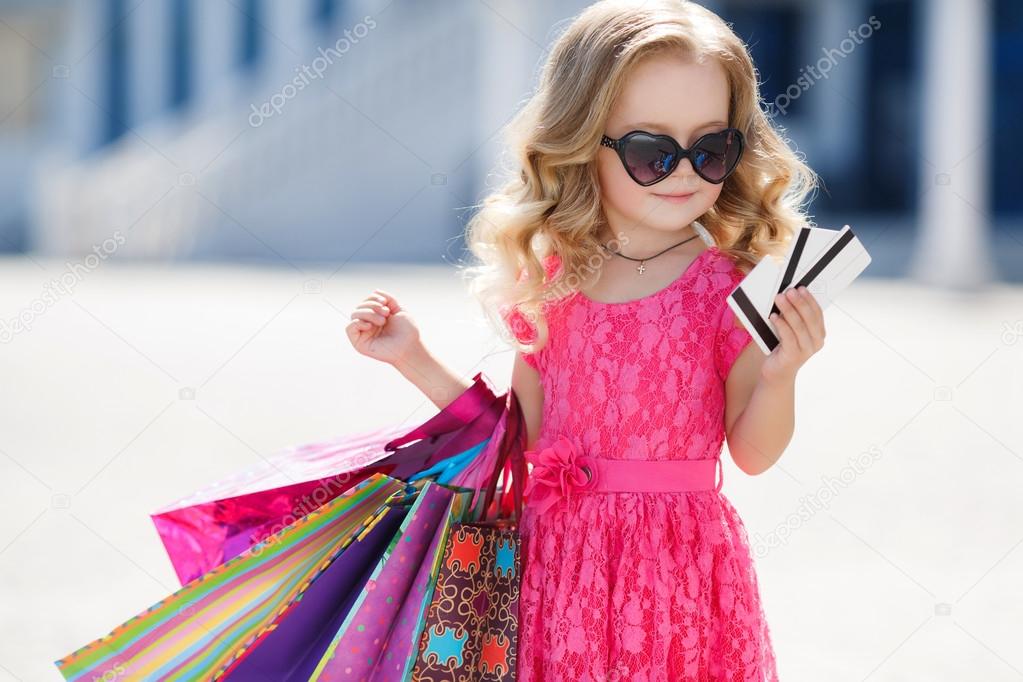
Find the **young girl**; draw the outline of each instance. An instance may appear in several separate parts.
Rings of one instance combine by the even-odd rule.
[[[588,7],[555,42],[535,94],[511,123],[509,143],[517,161],[511,181],[486,199],[468,227],[468,245],[481,262],[471,269],[473,288],[496,323],[506,324],[518,343],[511,383],[526,416],[531,471],[520,529],[523,541],[518,673],[521,680],[777,680],[776,665],[744,524],[721,490],[723,440],[739,470],[754,476],[774,465],[792,437],[796,371],[824,344],[822,309],[805,289],[777,296],[779,315],[772,316],[781,343],[766,357],[727,306],[726,298],[760,257],[779,252],[796,229],[809,222],[800,209],[816,178],[785,144],[763,113],[755,68],[741,40],[713,13],[691,2],[606,0]],[[441,408],[470,384],[428,352],[413,323],[392,295],[378,289],[354,311],[348,333],[359,352],[392,363]]]

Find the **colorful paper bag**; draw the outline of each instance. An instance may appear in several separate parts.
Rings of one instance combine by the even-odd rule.
[[[485,445],[504,411],[505,396],[497,396],[489,379],[482,373],[475,374],[472,385],[429,420],[414,428],[393,426],[290,448],[261,464],[201,490],[150,515],[181,583],[185,584],[331,500],[372,474],[381,473],[403,481],[445,460]]]
[[[381,552],[405,513],[401,508],[386,503],[407,488],[404,483],[380,474],[370,477],[318,509],[191,582],[167,598],[113,630],[110,634],[55,662],[66,680],[93,680],[115,675],[119,679],[222,679],[264,640],[271,641],[277,627],[299,623],[288,613],[306,601],[302,599],[329,567],[344,566],[358,577],[352,581],[347,593],[356,595],[363,585],[358,579],[376,559],[371,548]],[[321,630],[326,623],[319,613],[313,620]],[[285,637],[277,642],[288,644]]]
[[[415,580],[425,572],[428,580],[442,543],[439,539],[450,525],[453,513],[459,517],[459,510],[467,509],[473,490],[454,490],[429,480],[415,500],[401,529],[376,567],[324,655],[311,680],[322,682],[340,680],[400,679],[405,660],[413,649],[412,623],[401,613],[408,603],[425,606],[425,592],[415,589]]]

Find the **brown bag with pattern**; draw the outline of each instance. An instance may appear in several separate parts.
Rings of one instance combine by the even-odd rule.
[[[454,523],[448,534],[435,590],[427,610],[411,678],[414,682],[509,682],[516,679],[519,592],[521,576],[520,542],[518,524],[521,514],[525,479],[528,474],[523,454],[526,435],[523,416],[517,398],[509,387],[506,428],[499,455],[487,486],[480,519],[469,522]],[[512,504],[507,499],[509,479],[511,484]],[[495,499],[499,477],[501,481],[501,494]],[[491,502],[495,508],[491,517]]]

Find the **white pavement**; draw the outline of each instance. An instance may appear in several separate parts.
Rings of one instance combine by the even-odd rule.
[[[500,388],[507,384],[513,354],[487,326],[453,270],[434,266],[351,264],[329,279],[330,270],[109,262],[77,272],[72,293],[45,300],[46,282],[65,272],[62,262],[11,258],[0,260],[0,580],[0,680],[61,680],[53,662],[166,596],[178,584],[147,514],[159,506],[293,444],[395,423],[420,421],[433,413],[432,405],[394,370],[355,354],[342,332],[352,306],[375,286],[389,290],[413,313],[437,354],[468,377],[482,369]],[[801,372],[797,388],[797,433],[778,465],[758,478],[744,476],[726,457],[725,492],[739,509],[758,552],[756,564],[783,680],[1023,680],[1023,503],[1023,288],[1000,285],[979,296],[951,295],[897,280],[861,279],[826,314],[829,341]],[[27,331],[8,326],[19,316],[31,322]]]

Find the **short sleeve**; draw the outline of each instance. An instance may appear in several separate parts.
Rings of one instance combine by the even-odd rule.
[[[537,338],[537,330],[535,324],[528,319],[517,306],[506,305],[502,307],[501,314],[510,332],[521,344],[532,344]],[[560,258],[554,254],[546,256],[543,262],[545,270],[545,275],[548,280],[557,272],[561,264]],[[540,357],[541,350],[531,353],[521,352],[524,361],[536,370],[540,371]]]
[[[502,307],[501,314],[509,331],[518,342],[524,344],[530,344],[534,342],[537,336],[537,331],[535,325],[529,321],[517,306],[506,305]],[[539,372],[537,353],[522,352],[523,360]]]
[[[733,283],[723,291],[721,302],[722,309],[715,332],[715,364],[717,372],[722,381],[726,381],[733,365],[740,354],[752,340],[752,336],[738,320],[727,299],[736,286],[740,283],[744,275],[737,269],[732,279]]]

